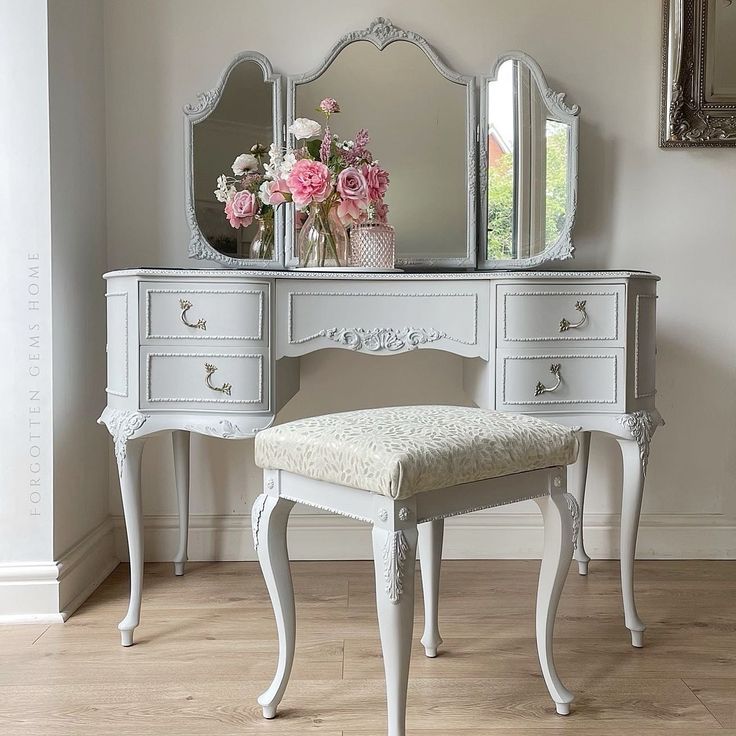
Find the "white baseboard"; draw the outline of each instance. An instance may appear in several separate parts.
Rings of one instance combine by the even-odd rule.
[[[119,562],[115,549],[114,521],[109,518],[88,533],[79,543],[60,556],[59,561],[17,564],[0,564],[0,624],[29,623],[61,623],[71,615],[115,568]]]
[[[541,557],[543,530],[540,515],[524,513],[479,512],[447,520],[443,555],[448,559],[532,559]],[[644,514],[641,518],[637,556],[641,559],[736,559],[736,519],[716,514]],[[346,518],[320,513],[293,513],[289,525],[289,548],[293,560],[370,559],[372,554],[369,526]],[[193,515],[190,520],[189,560],[255,560],[249,515]],[[592,558],[617,559],[619,551],[619,516],[614,514],[585,514],[585,545]],[[158,515],[145,518],[146,560],[151,561],[170,561],[176,549],[178,537],[178,520],[176,515]],[[122,560],[128,559],[123,518],[114,517],[117,556]]]

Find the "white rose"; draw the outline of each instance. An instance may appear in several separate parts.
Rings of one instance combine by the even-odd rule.
[[[242,175],[247,172],[252,172],[258,170],[258,160],[253,154],[240,154],[235,160],[232,165],[232,170],[235,175],[238,176]]]
[[[321,125],[316,121],[306,118],[296,118],[287,131],[294,136],[298,140],[305,140],[319,136],[321,132]]]

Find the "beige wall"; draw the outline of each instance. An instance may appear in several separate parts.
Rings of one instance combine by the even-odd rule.
[[[642,268],[660,273],[658,404],[669,425],[657,433],[651,459],[640,546],[641,555],[736,555],[736,331],[733,278],[736,273],[736,208],[732,205],[736,150],[660,150],[657,146],[661,13],[660,0],[467,0],[451,3],[434,0],[286,3],[276,4],[189,0],[107,0],[105,22],[107,117],[107,217],[109,266],[187,266],[186,249],[189,236],[184,216],[182,106],[213,85],[236,52],[250,48],[265,53],[279,72],[296,73],[313,68],[338,36],[382,15],[427,37],[448,63],[466,75],[487,72],[498,53],[518,47],[539,60],[552,83],[582,107],[580,188],[575,268]],[[316,412],[382,403],[463,401],[459,358],[430,352],[384,361],[335,351],[302,359],[302,392],[285,410],[283,419]],[[246,555],[244,517],[259,486],[250,443],[228,444],[197,438],[193,455],[194,555]],[[146,512],[151,518],[150,555],[172,554],[174,499],[169,442],[155,438],[145,460]],[[615,553],[614,513],[618,507],[619,462],[611,442],[595,441],[589,507],[593,553]],[[536,518],[520,515],[532,510],[521,506],[484,518],[500,532],[478,536],[478,552],[531,554],[540,549]],[[119,510],[117,485],[112,485],[113,508]],[[462,553],[461,542],[448,538],[451,548]]]

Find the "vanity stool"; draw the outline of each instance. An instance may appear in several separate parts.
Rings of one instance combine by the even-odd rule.
[[[444,518],[533,498],[544,516],[544,549],[538,588],[536,620],[537,649],[545,682],[559,714],[568,715],[573,696],[559,680],[553,661],[552,638],[556,610],[569,567],[580,518],[576,500],[565,492],[566,466],[574,462],[579,448],[575,430],[535,418],[474,408],[446,406],[411,406],[357,411],[313,417],[273,427],[256,434],[255,460],[264,470],[264,492],[256,499],[252,513],[254,543],[275,612],[279,644],[277,671],[271,686],[258,698],[265,718],[274,718],[290,677],[295,645],[295,608],[286,537],[289,513],[296,501],[371,524],[379,627],[386,679],[389,736],[404,736],[408,679],[414,615],[414,573],[418,542],[421,548],[426,616],[422,642],[429,657],[435,656],[440,642],[437,613]]]

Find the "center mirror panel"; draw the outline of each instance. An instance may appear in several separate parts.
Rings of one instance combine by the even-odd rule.
[[[392,42],[390,34],[382,34],[379,41],[371,37],[371,29],[363,33],[368,38],[339,43],[323,66],[314,72],[288,80],[288,123],[299,117],[324,121],[317,110],[321,99],[335,98],[341,110],[329,119],[330,131],[345,140],[353,140],[359,130],[366,129],[370,137],[369,148],[382,167],[389,172],[390,182],[385,199],[388,209],[388,222],[395,228],[397,265],[435,267],[471,267],[475,265],[476,243],[475,202],[475,86],[472,78],[465,78],[448,71],[420,38],[391,27],[393,34],[402,37]],[[294,265],[296,250],[295,228],[286,227],[292,254],[289,264]],[[401,40],[405,35],[412,35],[413,41]]]

